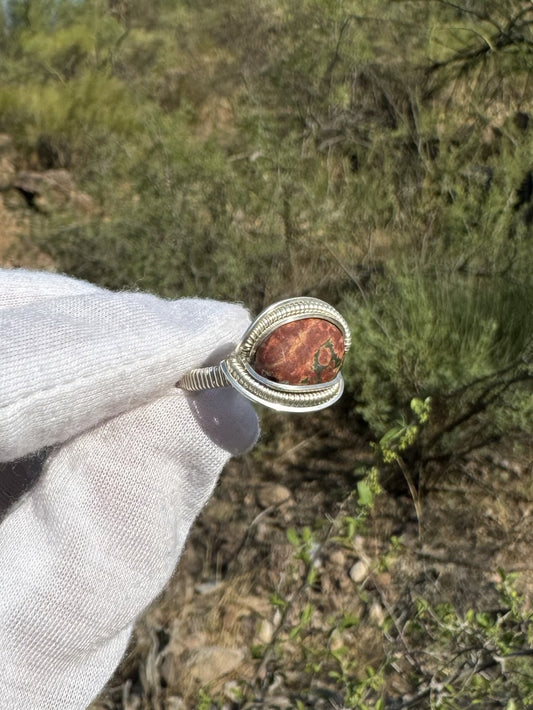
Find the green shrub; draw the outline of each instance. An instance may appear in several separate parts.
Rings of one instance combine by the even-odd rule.
[[[356,408],[379,438],[398,423],[412,420],[410,404],[413,397],[432,399],[430,419],[416,445],[418,463],[458,458],[479,447],[490,444],[519,431],[530,431],[533,425],[531,400],[533,373],[531,364],[533,281],[515,283],[502,277],[481,278],[435,272],[428,274],[387,271],[371,294],[363,300],[354,295],[343,302],[354,339],[354,347],[347,366],[346,377],[350,388],[355,394]]]

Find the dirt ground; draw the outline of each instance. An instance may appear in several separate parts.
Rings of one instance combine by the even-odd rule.
[[[287,639],[286,629],[297,622],[298,612],[306,603],[313,603],[313,617],[306,644],[333,643],[328,625],[333,616],[352,614],[361,620],[355,635],[344,637],[361,666],[380,664],[384,654],[383,622],[387,616],[399,625],[412,614],[414,599],[422,596],[433,604],[450,601],[460,612],[470,608],[489,609],[497,605],[498,568],[519,573],[519,586],[533,609],[532,516],[533,510],[533,449],[520,449],[520,456],[497,459],[481,454],[461,472],[437,486],[418,502],[418,512],[409,496],[380,495],[363,533],[357,535],[350,549],[324,534],[323,520],[333,520],[347,502],[356,483],[354,466],[368,457],[368,443],[350,427],[349,420],[339,426],[338,415],[331,411],[308,417],[266,416],[268,432],[258,451],[232,462],[224,473],[215,494],[195,525],[171,585],[138,624],[131,651],[92,710],[145,708],[187,710],[199,707],[199,689],[205,685],[215,697],[222,693],[231,698],[237,681],[254,689],[255,703],[225,704],[225,708],[290,708],[305,700],[303,707],[343,708],[341,688],[317,678],[311,680],[302,671],[300,650]],[[287,529],[307,526],[316,529],[322,525],[317,561],[319,580],[311,589],[302,584],[302,568],[294,563],[294,548],[287,539]],[[388,678],[390,697],[405,698],[410,690],[403,677],[404,664]],[[274,592],[294,601],[294,613],[284,619],[271,600]],[[281,662],[268,653],[281,638],[286,645]],[[254,659],[253,649],[261,647],[263,656]],[[397,540],[397,551],[391,551],[391,537]],[[315,681],[314,694],[308,687]]]

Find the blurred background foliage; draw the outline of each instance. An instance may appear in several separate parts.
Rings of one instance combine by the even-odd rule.
[[[98,207],[84,216],[69,210],[33,214],[30,241],[52,257],[59,269],[114,289],[137,288],[172,298],[189,295],[242,301],[255,312],[277,299],[299,294],[322,296],[342,309],[353,328],[354,346],[347,363],[348,398],[343,413],[378,437],[411,416],[410,399],[432,397],[431,417],[409,455],[418,478],[508,436],[531,432],[533,411],[531,403],[533,294],[533,132],[532,125],[533,5],[523,0],[458,1],[291,0],[4,0],[0,25],[0,130],[12,136],[21,155],[47,169],[67,168]]]

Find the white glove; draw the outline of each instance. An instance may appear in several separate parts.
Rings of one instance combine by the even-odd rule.
[[[232,349],[248,325],[249,317],[241,306],[191,299],[172,302],[141,293],[114,293],[63,276],[19,270],[0,271],[0,462],[0,480],[0,553],[0,710],[83,710],[99,692],[122,657],[135,620],[166,584],[176,565],[191,524],[210,495],[228,457],[250,448],[258,437],[258,423],[252,406],[230,387],[189,396],[173,386],[188,369],[220,361]],[[51,446],[48,456],[29,455]],[[13,505],[14,498],[26,487],[28,491]]]

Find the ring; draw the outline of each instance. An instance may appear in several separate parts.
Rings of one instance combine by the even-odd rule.
[[[217,366],[192,369],[176,385],[189,392],[231,386],[252,401],[279,411],[294,412],[316,411],[331,405],[339,399],[344,389],[344,382],[340,371],[352,340],[347,323],[337,310],[323,301],[310,297],[298,297],[280,301],[265,309],[250,326],[233,352]]]

